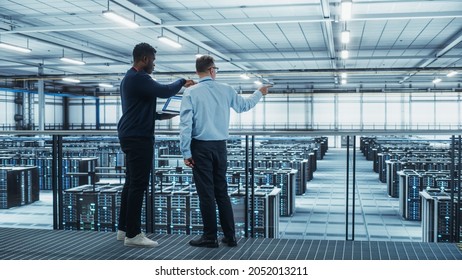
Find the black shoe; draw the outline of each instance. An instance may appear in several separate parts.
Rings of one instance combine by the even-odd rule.
[[[221,242],[227,244],[227,246],[232,247],[238,246],[237,245],[237,241],[235,237],[230,238],[224,237],[223,237],[221,241],[223,241]]]
[[[219,247],[219,245],[217,239],[208,239],[203,236],[200,237],[200,238],[189,241],[190,246],[201,247],[215,248]]]

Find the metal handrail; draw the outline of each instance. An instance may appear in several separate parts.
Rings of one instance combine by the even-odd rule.
[[[333,130],[335,129],[319,130],[290,129],[286,130],[230,130],[230,135],[269,136],[342,136],[351,135],[374,136],[378,135],[382,136],[411,135],[455,135],[462,134],[462,129],[415,129],[411,130],[401,129],[388,130],[378,129],[343,129]],[[33,130],[11,130],[9,131],[0,131],[0,135],[7,135],[30,136],[43,135],[82,136],[117,136],[117,130]],[[179,135],[179,130],[156,130],[156,135]]]

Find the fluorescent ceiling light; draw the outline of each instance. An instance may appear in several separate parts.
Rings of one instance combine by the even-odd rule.
[[[116,22],[124,25],[130,28],[136,28],[140,26],[135,22],[120,15],[119,15],[113,11],[109,10],[105,11],[103,11],[103,15],[109,19],[110,19]]]
[[[30,53],[32,50],[28,48],[21,47],[5,43],[1,42],[0,43],[0,47],[6,49],[15,51],[25,53]]]
[[[159,36],[158,39],[162,42],[172,47],[177,48],[181,48],[182,46],[181,44],[176,41],[164,36]]]
[[[458,74],[458,72],[453,70],[451,71],[447,74],[447,77],[452,77]]]
[[[194,56],[197,58],[199,58],[203,56],[203,54],[198,53]]]
[[[341,34],[341,42],[347,44],[345,43],[349,43],[350,39],[350,31],[346,30],[344,31],[342,31]]]
[[[344,72],[342,73],[341,74],[341,78],[346,79],[347,78],[347,74],[348,73]]]
[[[262,84],[262,82],[258,80],[254,81],[255,84],[259,86],[263,85]]]
[[[114,86],[112,84],[102,83],[97,84],[99,85],[99,87],[109,88],[113,88]]]
[[[347,20],[351,19],[351,16],[352,4],[351,0],[342,0],[341,5],[341,19],[343,20]]]
[[[61,57],[60,60],[67,63],[79,65],[84,65],[87,63],[83,62],[85,61],[79,60],[63,57]]]
[[[347,80],[346,79],[342,79],[341,82],[342,86],[343,85],[347,84]]]
[[[62,80],[67,82],[76,83],[80,83],[80,80],[72,78],[63,78]]]
[[[443,80],[440,78],[435,78],[432,82],[435,84],[439,83]]]
[[[240,75],[241,78],[247,80],[251,78],[246,74],[245,73]]]
[[[348,50],[342,50],[341,53],[341,58],[343,59],[347,59],[349,58],[349,54]]]

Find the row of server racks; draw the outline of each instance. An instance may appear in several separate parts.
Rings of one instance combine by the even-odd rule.
[[[228,143],[228,174],[229,194],[232,201],[236,224],[237,235],[244,236],[249,233],[254,237],[275,238],[279,236],[279,217],[292,216],[295,212],[295,197],[306,193],[308,184],[317,168],[317,160],[324,158],[328,145],[326,136],[318,138],[270,138],[257,141],[252,160],[246,163],[249,169],[246,173],[245,143],[242,138],[231,139]],[[58,229],[83,230],[112,231],[117,230],[124,173],[124,157],[116,137],[67,137],[62,143],[62,167],[60,181],[62,192],[58,193]],[[202,230],[202,222],[199,207],[199,202],[190,170],[180,167],[181,159],[178,139],[174,137],[158,138],[155,144],[155,161],[153,165],[153,180],[144,201],[142,223],[146,230],[161,234],[200,234]],[[52,190],[52,152],[50,139],[36,140],[13,139],[12,141],[0,141],[0,166],[7,168],[17,167],[34,168],[34,191]],[[22,153],[15,152],[19,143]]]
[[[105,166],[117,171],[117,162],[123,161],[123,152],[114,153],[112,148],[108,150],[93,148],[78,148],[72,145],[64,149],[63,153],[61,174],[64,174],[61,178],[64,189],[72,188],[81,185],[92,183],[98,181],[98,177],[91,175],[97,172],[97,166]],[[0,147],[0,166],[5,167],[28,166],[33,166],[37,168],[38,176],[38,186],[40,190],[52,190],[52,183],[53,179],[52,168],[52,164],[53,160],[51,147],[48,145],[41,147],[29,147],[21,148],[20,154],[15,147]],[[110,161],[116,164],[107,165]]]
[[[116,231],[117,227],[120,208],[122,185],[108,184],[98,184],[96,185],[86,185],[73,188],[64,191],[63,218],[63,229],[70,230]],[[153,222],[154,232],[160,234],[189,234],[198,235],[202,233],[202,219],[200,214],[199,199],[195,190],[194,186],[174,185],[161,190],[157,186],[154,195],[154,213]],[[279,234],[279,201],[280,189],[270,188],[255,188],[252,216],[254,237],[277,238]],[[240,237],[245,235],[245,214],[244,205],[246,196],[242,190],[233,190],[230,194],[236,225],[236,235]],[[153,196],[149,191],[148,198],[144,199],[142,211],[142,227],[146,227],[150,220],[148,207],[146,201]]]
[[[443,141],[436,141],[408,139],[364,137],[361,141],[360,148],[367,159],[374,161],[373,170],[379,174],[379,180],[387,185],[387,194],[398,199],[399,205],[399,213],[403,219],[413,221],[420,221],[422,226],[422,240],[428,242],[460,242],[462,235],[462,214],[460,188],[461,176],[461,140],[454,138]]]
[[[308,144],[293,143],[288,144],[283,141],[261,143],[254,155],[252,173],[252,192],[246,194],[244,187],[249,176],[246,172],[245,152],[242,147],[242,143],[230,141],[228,147],[228,172],[227,177],[230,198],[233,205],[237,235],[241,236],[245,235],[245,224],[246,216],[250,223],[250,230],[253,237],[264,237],[271,238],[279,236],[279,217],[292,216],[295,212],[295,196],[305,194],[307,184],[313,177],[313,173],[316,169],[316,161],[322,158],[327,150],[327,138]],[[171,233],[200,234],[202,230],[202,223],[192,175],[189,170],[174,165],[177,161],[179,152],[178,143],[172,140],[160,151],[159,160],[161,166],[156,169],[156,175],[157,189],[155,197],[155,230],[159,233]],[[172,147],[171,151],[166,147]],[[245,206],[247,201],[247,212]]]

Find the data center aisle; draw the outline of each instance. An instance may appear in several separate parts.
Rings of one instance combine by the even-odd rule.
[[[346,176],[346,148],[339,149],[329,148],[323,160],[317,160],[317,168],[312,181],[308,182],[307,191],[304,195],[296,197],[296,211],[292,217],[280,217],[280,237],[292,239],[337,240],[345,240],[346,224],[345,214],[346,210],[345,194]],[[420,222],[403,220],[399,214],[398,199],[389,197],[386,190],[386,184],[380,182],[377,173],[373,172],[373,164],[364,157],[358,149],[356,153],[356,175],[357,189],[356,196],[355,233],[354,240],[365,241],[421,241],[421,229]],[[349,238],[352,238],[351,217],[351,194],[350,192]],[[352,188],[350,172],[350,189]],[[350,149],[350,158],[353,153]]]
[[[0,209],[0,227],[11,228],[43,229],[53,229],[53,195],[51,190],[40,190],[40,199],[34,203],[17,207],[13,207],[8,209]]]

